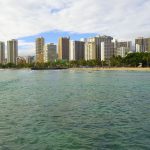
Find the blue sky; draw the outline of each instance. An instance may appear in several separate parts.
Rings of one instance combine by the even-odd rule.
[[[45,32],[41,33],[31,36],[24,37],[20,38],[18,38],[18,39],[21,44],[23,40],[23,44],[21,45],[19,45],[20,55],[26,56],[27,55],[34,55],[34,51],[35,39],[39,37],[44,37],[45,41],[45,43],[55,43],[57,46],[58,40],[58,38],[61,37],[67,37],[69,36],[71,40],[80,40],[81,38],[85,38],[92,37],[98,35],[95,33],[81,33],[83,34],[77,33],[68,32],[56,31],[52,31],[48,32]],[[33,52],[27,52],[29,48],[33,49],[31,51]]]
[[[134,41],[135,38],[143,36],[146,37],[150,37],[150,0],[106,0],[108,1],[100,0],[44,0],[40,1],[34,0],[0,0],[0,41],[6,41],[14,38],[19,40],[19,55],[23,56],[28,55],[35,55],[35,44],[34,42],[36,37],[43,36],[46,40],[47,43],[52,42],[56,43],[60,36],[70,36],[74,40],[79,40],[80,38],[89,37],[97,35],[109,35],[114,37],[114,39],[123,40],[130,40]]]
[[[23,40],[27,42],[34,42],[37,37],[43,37],[45,38],[45,42],[48,43],[53,43],[57,44],[58,42],[58,37],[69,37],[73,40],[80,40],[81,38],[85,38],[92,37],[98,35],[95,33],[85,33],[81,34],[77,33],[66,32],[58,31],[51,31],[49,32],[39,33],[39,34],[31,36],[19,38],[19,40]]]

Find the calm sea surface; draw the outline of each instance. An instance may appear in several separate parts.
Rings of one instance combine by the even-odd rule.
[[[67,70],[61,71],[41,71],[19,70],[0,70],[0,150],[106,150],[150,150],[150,72],[118,71],[105,71],[87,72],[71,71]]]

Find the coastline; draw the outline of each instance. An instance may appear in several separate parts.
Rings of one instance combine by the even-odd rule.
[[[66,70],[66,67],[65,70],[77,71],[145,71],[150,72],[150,67],[141,68],[135,67],[109,67],[111,68],[107,67],[102,67],[104,68],[100,67],[90,67],[88,68],[85,67],[81,68],[67,68]],[[33,70],[30,68],[0,68],[0,71],[5,70]],[[42,69],[43,70],[64,70],[64,69]],[[40,69],[36,69],[38,70],[36,71],[40,70],[42,70]]]
[[[18,70],[31,70],[31,68],[0,68],[0,71],[7,70],[15,70],[13,71]]]
[[[144,67],[146,68],[142,68],[134,67],[136,68],[132,67],[112,67],[108,68],[107,66],[107,68],[103,67],[105,68],[99,67],[95,67],[91,68],[69,68],[69,70],[80,71],[148,71],[149,72],[150,71],[150,67],[148,68]]]

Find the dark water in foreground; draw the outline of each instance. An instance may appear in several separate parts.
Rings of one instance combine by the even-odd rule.
[[[106,150],[150,150],[150,72],[105,71],[94,72],[90,73],[88,72],[58,71],[34,71],[20,70],[16,71],[7,70],[3,71],[0,71],[0,150]]]

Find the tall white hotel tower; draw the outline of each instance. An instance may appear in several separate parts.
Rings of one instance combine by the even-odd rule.
[[[18,41],[14,39],[13,40],[7,41],[7,63],[12,63],[16,64],[16,59],[18,56]]]
[[[5,62],[5,43],[4,42],[0,42],[0,64],[4,64]]]

